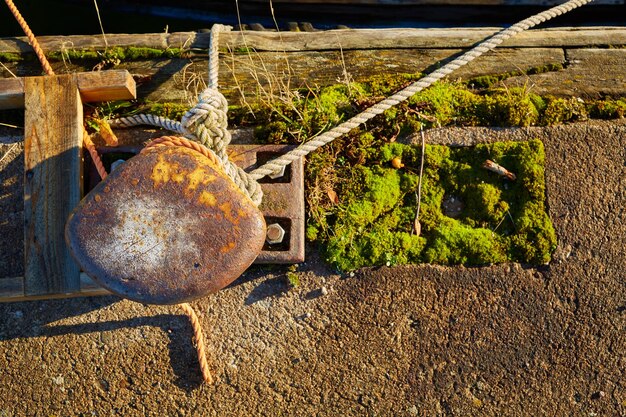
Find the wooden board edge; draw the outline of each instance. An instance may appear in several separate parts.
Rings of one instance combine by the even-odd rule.
[[[109,70],[107,71],[75,73],[81,96],[82,102],[91,102],[136,99],[137,95],[136,84],[131,74],[126,70]],[[24,78],[2,78],[0,81],[0,110],[20,108],[24,107],[25,94],[24,91]]]
[[[22,78],[4,78],[0,80],[0,110],[20,108],[24,108],[24,101],[25,97],[24,92],[24,82]]]
[[[107,70],[109,71],[88,72],[76,73],[79,90],[83,102],[88,102],[107,101],[136,99],[137,95],[136,84],[131,74],[126,70]]]
[[[0,303],[11,302],[36,301],[58,299],[64,299],[77,297],[100,296],[111,295],[111,293],[103,288],[94,283],[92,279],[85,273],[80,273],[80,290],[75,292],[52,294],[48,294],[28,296],[24,294],[23,287],[24,277],[0,278],[0,282],[3,288],[12,287],[9,291],[6,290],[0,291]],[[3,285],[7,282],[11,283],[8,285]]]
[[[420,48],[434,49],[449,48],[467,48],[503,29],[498,27],[464,28],[398,28],[376,29],[337,29],[315,32],[263,31],[225,32],[220,35],[220,47],[226,49],[229,45],[233,48],[244,46],[242,35],[246,40],[246,46],[260,50],[290,52],[313,50],[337,50],[340,44],[343,50],[354,49],[375,49]],[[532,47],[553,46],[572,47],[620,45],[626,45],[626,28],[619,26],[600,26],[598,27],[559,27],[529,30],[507,41],[502,45],[510,47]],[[146,46],[161,49],[174,48],[197,49],[207,49],[209,45],[210,33],[175,32],[163,37],[163,34],[112,34],[107,37],[109,47]],[[105,45],[100,36],[72,35],[64,37],[44,36],[37,38],[46,52],[60,52],[70,44],[76,49],[86,49],[95,50],[104,49]],[[29,52],[27,40],[23,37],[0,38],[0,52],[21,54]]]

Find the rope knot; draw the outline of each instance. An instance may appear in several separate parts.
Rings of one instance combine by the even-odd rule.
[[[221,162],[225,172],[258,207],[262,199],[262,191],[260,185],[247,173],[230,161],[227,154],[227,147],[231,140],[231,135],[228,129],[228,121],[227,117],[228,105],[226,98],[217,90],[213,88],[207,88],[200,95],[197,104],[185,113],[181,121],[182,126],[187,136],[197,141],[214,152]]]
[[[222,160],[226,158],[226,148],[231,139],[227,126],[228,122],[227,118],[228,104],[224,96],[218,90],[207,88],[200,95],[197,105],[186,112],[181,121],[182,126],[197,137],[202,144],[214,150]]]

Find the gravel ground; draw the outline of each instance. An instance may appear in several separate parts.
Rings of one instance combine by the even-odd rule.
[[[546,144],[548,203],[560,242],[552,264],[535,268],[513,263],[479,268],[419,266],[359,270],[354,276],[339,276],[327,268],[310,247],[307,261],[299,267],[301,286],[289,291],[284,285],[285,268],[254,268],[230,287],[195,304],[205,331],[216,383],[210,387],[201,384],[187,319],[174,307],[146,306],[110,297],[0,304],[0,416],[133,415],[272,416],[626,416],[626,218],[626,122],[594,122],[549,128],[511,129],[445,129],[429,133],[429,141],[448,139],[452,142],[540,138]]]

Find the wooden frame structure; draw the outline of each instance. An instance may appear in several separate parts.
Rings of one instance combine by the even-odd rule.
[[[25,107],[24,154],[24,279],[8,279],[0,292],[0,297],[23,299],[47,298],[52,294],[58,295],[102,294],[107,292],[92,283],[86,275],[82,274],[70,255],[64,241],[64,228],[67,217],[82,197],[83,189],[82,171],[83,103],[137,98],[135,81],[127,70],[109,71],[7,79],[0,79],[0,109],[20,108]]]
[[[8,79],[0,79],[0,109],[25,108],[24,155],[24,277],[0,278],[0,302],[69,297],[83,295],[100,295],[109,293],[93,282],[90,277],[80,271],[66,247],[64,233],[66,219],[88,189],[83,173],[84,165],[82,152],[83,130],[83,103],[90,102],[132,99],[136,97],[135,82],[126,70]],[[254,263],[296,263],[304,260],[304,169],[302,158],[290,165],[282,178],[263,180],[264,200],[260,207],[267,222],[280,224],[286,231],[286,238],[282,244],[264,248]],[[292,147],[285,145],[234,145],[228,148],[231,160],[243,168],[252,168],[267,159],[288,151]],[[122,148],[112,148],[107,151],[124,152]],[[139,147],[129,153],[139,152]],[[88,170],[94,167],[87,165]]]

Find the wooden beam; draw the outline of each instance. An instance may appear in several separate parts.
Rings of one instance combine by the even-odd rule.
[[[338,50],[340,45],[344,51],[351,49],[379,49],[422,48],[436,49],[451,48],[468,48],[501,30],[498,26],[483,28],[446,28],[424,29],[401,28],[381,29],[348,29],[311,32],[279,32],[265,31],[225,32],[220,35],[220,48],[229,47],[236,48],[246,46],[258,50],[287,52],[325,50]],[[534,29],[522,33],[504,42],[502,46],[514,48],[521,47],[598,47],[626,45],[626,27],[559,27],[558,28]],[[125,47],[129,46],[148,47],[158,49],[181,48],[205,50],[209,47],[210,33],[176,32],[169,34],[107,34],[108,47]],[[60,52],[68,49],[69,44],[72,49],[104,50],[106,46],[101,36],[81,35],[69,36],[42,36],[37,39],[46,52]],[[21,54],[33,52],[25,37],[13,37],[0,39],[0,52]]]
[[[422,48],[426,49],[469,48],[497,33],[502,28],[428,29],[362,29],[334,30],[315,32],[258,32],[254,31],[236,32],[228,32],[220,35],[220,46],[234,49],[247,47],[261,51],[293,52],[297,51],[348,50],[399,49]],[[565,47],[606,46],[626,45],[626,28],[556,28],[555,29],[533,30],[526,31],[502,43],[502,47],[517,48],[551,47],[557,45]]]
[[[109,70],[111,71],[91,72],[86,72],[77,74],[77,79],[78,87],[83,102],[97,102],[106,101],[136,99],[136,87],[135,82],[130,73],[125,70]]]
[[[80,289],[79,269],[72,259],[64,241],[64,225],[71,211],[80,200],[82,184],[82,155],[83,113],[77,78],[73,75],[30,77],[24,79],[26,109],[24,139],[25,168],[24,185],[24,229],[25,263],[24,294],[28,296],[55,293],[75,292]]]
[[[94,283],[90,277],[84,273],[80,273],[80,291],[71,293],[46,294],[40,295],[24,295],[24,277],[0,278],[0,302],[17,302],[66,298],[82,296],[94,296],[111,295],[111,293],[103,288]]]
[[[24,82],[22,78],[10,78],[6,79],[0,79],[0,109],[7,109],[22,108],[24,105]]]
[[[92,72],[87,72],[75,74],[77,81],[78,88],[83,102],[91,102],[132,99],[136,98],[136,86],[132,77],[128,71],[124,70],[110,70],[112,71]],[[24,106],[24,78],[8,78],[4,79],[0,79],[0,109],[20,108]]]

